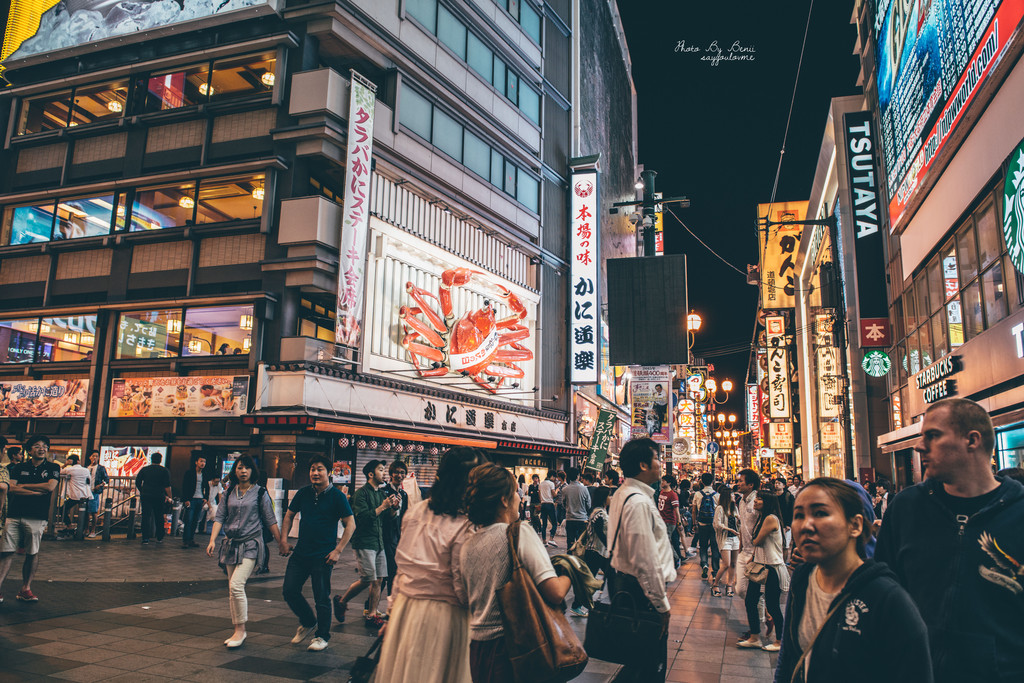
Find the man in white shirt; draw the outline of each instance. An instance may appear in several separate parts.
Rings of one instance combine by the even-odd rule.
[[[90,473],[88,469],[80,465],[80,459],[78,455],[72,454],[67,457],[66,465],[61,473],[61,477],[67,479],[65,494],[64,515],[65,527],[70,531],[72,517],[77,521],[77,508],[80,503],[89,501],[93,498]]]
[[[611,580],[613,584],[610,595],[623,590],[632,594],[642,608],[658,612],[662,618],[663,628],[656,655],[626,666],[615,680],[649,683],[665,681],[667,661],[667,641],[670,610],[666,585],[676,579],[673,556],[665,525],[654,503],[654,487],[661,477],[661,464],[658,458],[659,448],[650,438],[640,438],[629,441],[620,452],[619,464],[626,478],[610,502],[608,534],[611,550],[611,566],[616,572]]]
[[[554,473],[549,471],[547,479],[539,484],[541,515],[541,538],[546,545],[555,546],[554,537],[557,530],[557,516],[554,502],[555,490]],[[547,527],[548,521],[550,519],[552,540],[548,543],[547,539]]]
[[[757,513],[754,507],[754,501],[760,485],[760,475],[752,469],[744,469],[738,472],[737,483],[737,489],[741,495],[737,511],[740,522],[740,551],[737,556],[736,577],[736,592],[739,597],[745,597],[748,585],[748,580],[745,573],[746,566],[752,560],[754,549],[752,541],[752,532],[757,520]],[[758,604],[758,610],[762,623],[764,620],[764,602],[763,595]],[[749,633],[742,638],[750,638]]]

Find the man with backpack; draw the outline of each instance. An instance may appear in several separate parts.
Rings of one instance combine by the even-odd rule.
[[[702,580],[708,577],[709,553],[711,562],[712,575],[717,575],[720,562],[720,555],[713,526],[714,514],[718,501],[718,495],[711,486],[715,478],[708,472],[701,474],[700,481],[703,488],[694,493],[692,501],[692,512],[695,523],[702,570]]]

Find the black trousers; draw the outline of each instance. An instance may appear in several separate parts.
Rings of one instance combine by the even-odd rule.
[[[764,585],[765,601],[765,609],[774,621],[775,635],[775,640],[781,640],[781,635],[784,631],[783,613],[780,602],[781,590],[777,570],[770,567],[768,573],[767,579]],[[757,607],[761,593],[762,585],[749,581],[745,598],[745,605],[750,633],[755,635],[760,633],[760,621]],[[787,571],[784,567],[781,571]]]
[[[715,575],[718,573],[720,564],[720,555],[714,530],[713,525],[698,525],[696,535],[698,539],[698,543],[700,558],[700,563],[702,567],[708,567],[709,557],[710,553],[711,568]]]
[[[668,633],[666,628],[658,643],[657,655],[644,659],[638,663],[624,666],[614,680],[614,683],[664,683],[667,675],[667,651]],[[613,594],[622,591],[630,593],[635,599],[638,605],[642,605],[646,610],[657,611],[647,598],[636,578],[629,575],[616,572],[611,581]]]
[[[165,532],[163,512],[164,510],[164,496],[158,497],[140,497],[141,507],[142,540],[147,541],[155,533],[155,537],[159,542],[163,539]]]

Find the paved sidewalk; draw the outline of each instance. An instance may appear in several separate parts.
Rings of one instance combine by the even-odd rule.
[[[224,577],[214,561],[200,549],[182,550],[177,540],[169,538],[163,544],[140,547],[138,541],[44,542],[39,573],[33,587],[41,602],[31,605],[16,601],[21,558],[17,556],[3,591],[7,599],[0,609],[0,682],[41,680],[200,681],[344,681],[355,658],[367,650],[375,636],[360,623],[333,624],[330,649],[316,654],[289,643],[297,622],[280,595],[285,559],[275,555],[271,560],[271,574],[251,579],[247,591],[250,603],[249,637],[241,649],[227,652],[222,642],[231,632]],[[772,680],[774,654],[736,649],[734,643],[745,622],[741,599],[713,598],[692,559],[670,588],[673,611],[669,648],[669,682],[767,682]],[[595,683],[611,680],[619,667],[594,659],[576,682]],[[354,555],[348,551],[332,576],[334,591],[343,590],[356,577]],[[582,638],[586,619],[570,618]]]

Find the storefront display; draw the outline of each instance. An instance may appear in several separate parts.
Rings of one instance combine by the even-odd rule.
[[[11,381],[0,383],[0,415],[12,418],[80,418],[85,417],[89,386],[89,379],[72,379],[71,380]]]
[[[190,376],[177,377],[115,379],[112,384],[109,416],[113,418],[130,417],[224,417],[240,416],[246,412],[249,376]]]

